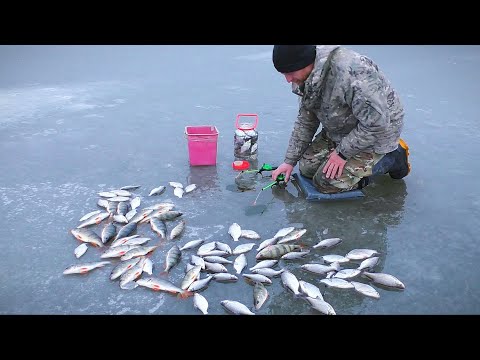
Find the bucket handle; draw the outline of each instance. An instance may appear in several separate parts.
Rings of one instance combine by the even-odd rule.
[[[238,114],[236,118],[236,128],[242,130],[252,130],[256,128],[258,123],[258,115],[256,114],[250,114],[244,113],[246,114]],[[241,116],[250,117],[255,117],[255,122],[251,128],[240,128],[239,125],[239,120]]]

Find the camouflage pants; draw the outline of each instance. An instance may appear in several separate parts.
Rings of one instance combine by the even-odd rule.
[[[313,183],[318,190],[323,193],[335,193],[353,190],[358,188],[357,184],[362,178],[372,175],[372,169],[384,156],[383,154],[369,153],[360,153],[349,159],[345,164],[342,175],[338,178],[334,179],[326,179],[325,175],[322,171],[328,159],[327,157],[332,150],[336,148],[336,144],[328,138],[322,131],[313,141],[304,153],[299,162],[299,170],[302,175],[313,180]]]

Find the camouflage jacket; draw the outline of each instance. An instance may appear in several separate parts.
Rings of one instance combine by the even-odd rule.
[[[299,103],[299,110],[289,142],[284,162],[295,166],[311,142],[320,125],[330,139],[335,142],[337,152],[341,153],[348,159],[360,152],[375,152],[383,155],[396,149],[403,126],[404,111],[398,95],[392,87],[390,83],[372,60],[351,50],[337,46],[317,46],[317,54],[312,72],[301,87],[292,83],[292,92],[300,96]]]

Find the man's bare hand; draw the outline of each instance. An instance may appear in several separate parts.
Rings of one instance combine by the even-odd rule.
[[[347,161],[342,159],[334,149],[328,156],[328,160],[326,164],[323,169],[323,173],[326,174],[326,178],[329,179],[328,178],[332,179],[337,178],[341,176],[345,165]]]
[[[289,179],[294,167],[291,165],[286,163],[282,163],[277,169],[272,172],[272,179],[275,181],[279,174],[284,173],[285,175],[285,182],[286,184],[289,180]]]

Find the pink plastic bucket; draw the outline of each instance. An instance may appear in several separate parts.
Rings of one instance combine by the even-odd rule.
[[[188,142],[189,160],[191,166],[208,165],[216,165],[218,132],[216,127],[211,125],[202,125],[198,126],[185,126],[185,132]]]

